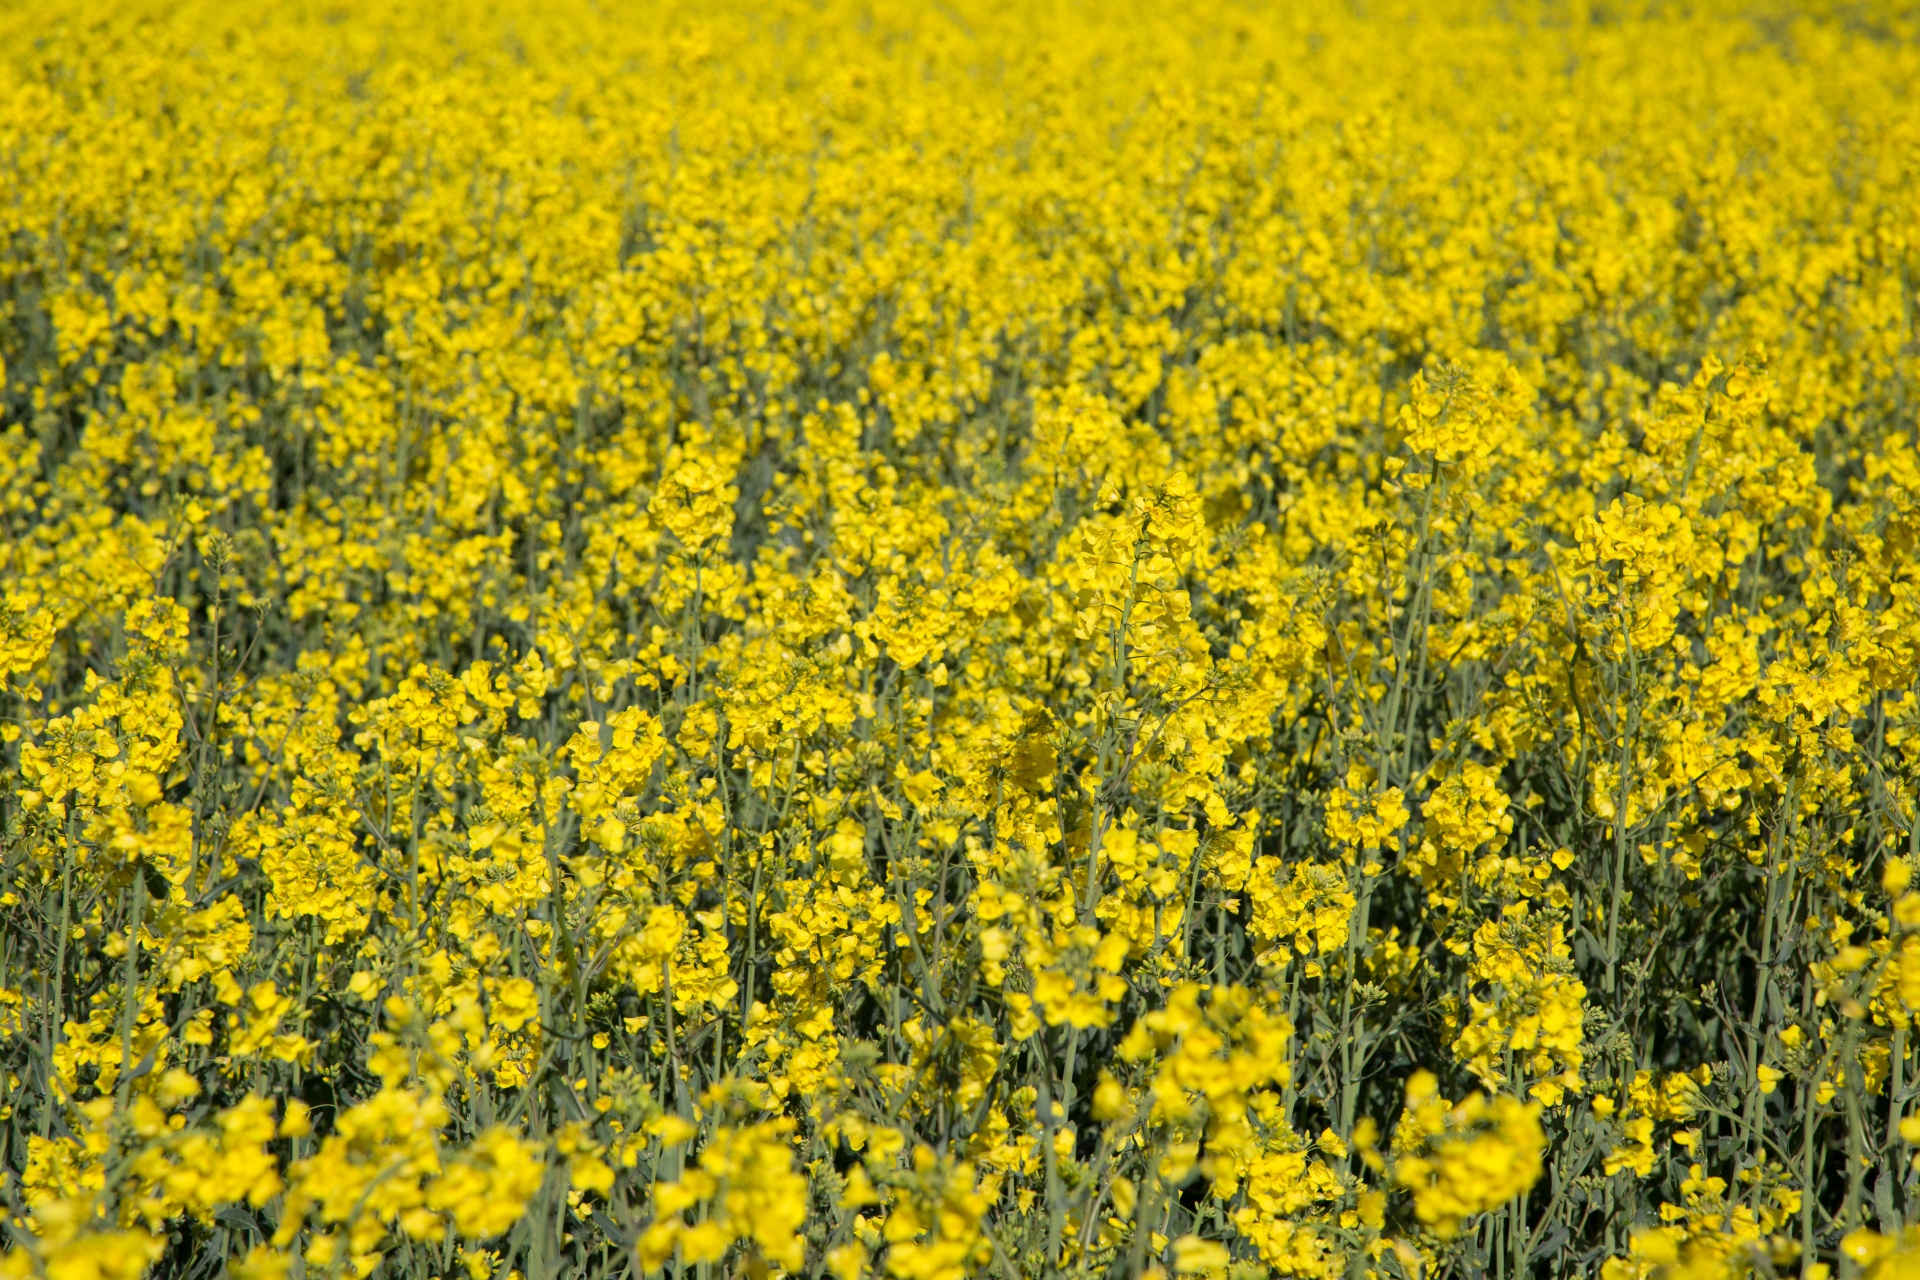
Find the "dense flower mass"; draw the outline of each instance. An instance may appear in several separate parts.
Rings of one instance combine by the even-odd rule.
[[[27,0],[0,18],[0,1279],[1038,1278],[1898,1276],[1920,1269],[1920,701],[1920,15],[1875,3],[1266,3],[571,0]]]

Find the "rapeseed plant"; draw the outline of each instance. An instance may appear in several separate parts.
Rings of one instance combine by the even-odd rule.
[[[32,0],[0,17],[0,1278],[678,1277],[1478,1277],[1905,1276],[1920,1268],[1920,837],[1919,24],[1894,4],[1247,4],[699,3]]]

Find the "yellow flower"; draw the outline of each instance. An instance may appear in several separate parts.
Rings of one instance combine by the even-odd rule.
[[[1421,1071],[1408,1081],[1406,1110],[1395,1133],[1394,1179],[1412,1192],[1416,1216],[1444,1239],[1455,1235],[1467,1218],[1483,1213],[1525,1193],[1541,1175],[1547,1142],[1538,1118],[1540,1107],[1503,1094],[1488,1098],[1476,1092],[1455,1107],[1439,1096],[1434,1075]]]

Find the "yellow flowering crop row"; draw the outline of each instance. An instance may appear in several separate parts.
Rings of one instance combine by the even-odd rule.
[[[0,1279],[729,1277],[1570,1277],[1911,1275],[1920,1264],[1920,826],[1920,18],[1890,4],[1401,3],[422,0],[27,0],[0,17]]]

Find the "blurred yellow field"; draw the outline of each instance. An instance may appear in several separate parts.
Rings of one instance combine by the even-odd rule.
[[[479,0],[25,0],[0,14],[0,1268],[5,1280],[1129,1277],[1904,1277],[1919,1273],[1920,745],[1920,13],[1882,4],[1287,3]]]

